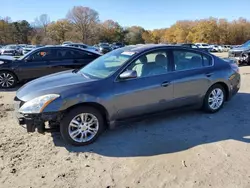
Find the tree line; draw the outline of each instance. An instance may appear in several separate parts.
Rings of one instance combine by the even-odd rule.
[[[142,27],[138,26],[124,27],[117,22],[113,20],[100,21],[98,12],[88,7],[76,6],[69,11],[64,19],[51,22],[49,16],[45,14],[43,14],[36,18],[32,24],[25,20],[17,21],[12,22],[10,17],[0,18],[0,44],[12,44],[16,43],[21,44],[60,44],[65,41],[81,42],[87,44],[93,45],[99,42],[123,42],[126,44],[163,43],[189,43],[202,42],[212,44],[241,44],[250,39],[250,23],[247,19],[241,18],[231,21],[224,19],[211,18],[196,20],[186,20],[178,21],[169,28],[150,30],[146,30]]]

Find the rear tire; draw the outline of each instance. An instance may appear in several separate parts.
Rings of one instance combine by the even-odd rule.
[[[66,142],[72,145],[78,146],[82,146],[90,144],[94,142],[101,134],[105,129],[105,124],[104,119],[101,113],[96,109],[92,107],[86,106],[82,106],[73,109],[69,111],[66,115],[61,121],[60,126],[60,131],[63,138]]]
[[[223,106],[225,101],[226,95],[226,93],[224,87],[219,84],[216,84],[211,87],[210,87],[205,96],[203,104],[203,108],[206,112],[210,113],[214,113],[220,110]]]

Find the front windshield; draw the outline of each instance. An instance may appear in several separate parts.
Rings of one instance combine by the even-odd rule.
[[[34,52],[34,50],[30,51],[24,55],[18,58],[18,60],[22,60],[27,58],[28,56]]]
[[[243,47],[250,47],[250,40],[248,41],[241,46]]]
[[[129,59],[136,53],[134,52],[132,52],[126,51],[126,48],[121,48],[123,49],[118,49],[104,55],[96,59],[89,64],[82,68],[79,72],[80,73],[86,76],[93,77],[98,79],[102,79],[107,77],[111,75],[115,72]]]

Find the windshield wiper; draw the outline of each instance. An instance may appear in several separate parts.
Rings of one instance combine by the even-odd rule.
[[[81,75],[88,79],[90,79],[90,77],[89,77],[83,73],[81,73]]]
[[[78,71],[78,69],[74,69],[73,71],[72,69],[72,73],[77,73]]]

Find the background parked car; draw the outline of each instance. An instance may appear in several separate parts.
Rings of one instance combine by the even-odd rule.
[[[27,46],[23,48],[22,53],[23,55],[35,49],[36,49],[36,45],[27,45]]]
[[[97,51],[98,52],[99,51],[98,48],[94,47],[95,46],[91,46],[81,43],[67,43],[69,44],[64,44],[61,46],[68,46],[80,48],[89,50],[93,51]]]
[[[210,45],[210,51],[213,52],[223,52],[223,50],[222,46],[218,45]]]
[[[191,43],[178,43],[180,44],[176,44],[176,46],[180,46],[188,48],[192,48],[204,51],[209,52],[209,48],[199,48],[198,45]]]
[[[124,44],[120,42],[116,42],[112,44],[111,47],[113,50],[116,49],[123,47],[124,47]]]
[[[62,45],[67,44],[74,43],[71,41],[66,41],[62,43]]]
[[[112,51],[112,49],[108,43],[99,43],[98,45],[98,49],[100,53],[105,54],[111,51]]]
[[[248,41],[242,45],[238,46],[237,46],[234,48],[230,50],[229,51],[229,58],[233,59],[238,61],[239,64],[246,64],[250,65],[250,40]]]
[[[18,44],[19,47],[24,48],[28,45],[26,44]]]
[[[228,52],[231,48],[231,46],[229,45],[222,45],[223,51],[224,52]]]
[[[86,65],[101,55],[100,53],[83,49],[71,47],[54,46],[52,47],[44,47],[36,49],[17,59],[10,57],[6,56],[4,57],[0,57],[0,87],[5,88],[13,87],[19,82],[36,78],[50,74],[71,69],[78,69]]]
[[[0,52],[1,52],[1,55],[5,55],[16,56],[22,55],[22,48],[20,46],[16,45],[7,45],[3,47]]]
[[[203,43],[195,43],[198,47],[199,48],[203,48],[208,50],[209,52],[211,49],[211,48],[209,44]]]

